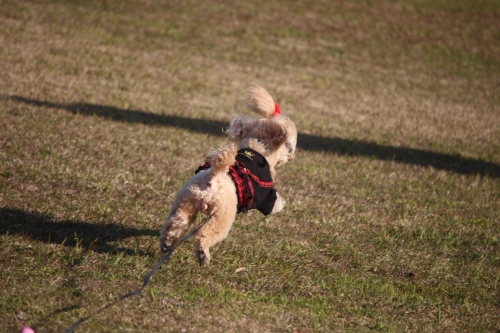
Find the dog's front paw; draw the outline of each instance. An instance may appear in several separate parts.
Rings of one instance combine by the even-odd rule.
[[[170,244],[169,244],[164,240],[160,240],[160,250],[165,253],[167,253],[173,250],[174,248],[175,247]]]
[[[271,213],[277,213],[283,210],[284,207],[286,202],[285,201],[278,193],[276,193],[277,197],[277,198],[274,205],[273,209]]]

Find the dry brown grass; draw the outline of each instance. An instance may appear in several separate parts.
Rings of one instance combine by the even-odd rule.
[[[160,257],[156,237],[178,188],[187,180],[209,150],[226,142],[221,131],[236,113],[246,112],[237,98],[253,80],[268,88],[286,114],[295,120],[300,133],[297,158],[279,172],[278,186],[289,203],[283,214],[265,219],[256,213],[239,217],[228,239],[215,248],[211,266],[200,270],[187,247],[182,247],[153,280],[143,296],[122,302],[81,326],[77,332],[152,331],[262,331],[266,332],[359,331],[499,331],[498,304],[500,216],[500,59],[500,6],[498,1],[357,1],[315,1],[240,3],[225,2],[81,1],[4,1],[0,2],[0,262],[3,285],[0,300],[0,321],[4,331],[15,331],[27,323],[41,332],[63,331],[94,308],[137,288]],[[249,270],[235,273],[242,266]]]

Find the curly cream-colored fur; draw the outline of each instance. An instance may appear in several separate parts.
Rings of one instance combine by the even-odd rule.
[[[235,219],[237,211],[237,198],[235,185],[228,173],[229,167],[234,164],[235,159],[238,149],[249,148],[261,153],[267,160],[271,169],[271,174],[274,179],[276,166],[280,166],[293,159],[297,140],[297,132],[294,124],[289,118],[281,116],[271,117],[274,112],[274,101],[264,88],[254,85],[248,91],[245,99],[248,107],[253,111],[261,115],[261,118],[238,117],[233,120],[227,132],[229,138],[234,144],[214,150],[207,159],[212,164],[209,169],[201,171],[191,178],[179,191],[169,215],[160,232],[160,249],[166,253],[175,247],[195,220],[197,215],[201,211],[206,211],[209,215],[210,220],[194,236],[195,255],[201,264],[208,264],[210,260],[210,247],[227,237],[229,231]],[[279,194],[272,213],[277,213],[283,209],[285,202]]]
[[[248,90],[245,96],[244,101],[247,107],[254,112],[261,115],[263,117],[270,118],[275,111],[275,102],[269,94],[265,89],[253,83]]]

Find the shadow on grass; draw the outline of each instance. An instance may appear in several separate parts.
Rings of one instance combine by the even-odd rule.
[[[109,244],[109,242],[118,241],[126,238],[142,236],[159,236],[159,231],[150,229],[139,229],[121,226],[114,224],[92,224],[87,222],[71,220],[56,221],[53,217],[41,213],[9,208],[0,208],[0,235],[23,235],[42,242],[53,244],[63,244],[69,247],[74,247],[77,245],[84,249],[102,253],[118,253],[122,252],[128,255],[148,255],[150,252],[126,248],[117,247]]]
[[[449,154],[411,148],[382,145],[372,142],[344,139],[337,137],[331,138],[299,133],[297,146],[301,149],[312,151],[320,151],[350,156],[361,156],[407,164],[411,164],[426,167],[431,167],[461,174],[473,174],[500,178],[500,165],[482,160],[464,157],[458,154]],[[72,103],[66,104],[35,100],[17,96],[10,96],[9,98],[26,104],[61,109],[77,114],[96,116],[123,122],[178,127],[192,131],[214,135],[223,136],[222,130],[230,124],[219,121],[189,118],[172,115],[160,115],[148,112],[136,110],[127,110],[109,106],[84,103]]]
[[[182,128],[191,131],[221,136],[225,135],[221,130],[229,127],[228,123],[218,121],[199,119],[170,115],[161,115],[143,111],[122,109],[111,106],[99,105],[84,103],[77,103],[61,104],[44,101],[39,101],[17,96],[9,96],[13,100],[18,101],[23,103],[40,107],[45,107],[61,109],[68,111],[74,114],[78,114],[90,116],[96,116],[122,122],[133,123],[138,123],[148,125],[157,125]]]
[[[298,139],[300,148],[312,151],[329,151],[340,155],[355,156],[362,156],[376,159],[433,168],[454,172],[458,174],[475,174],[483,176],[488,176],[496,178],[500,178],[500,165],[482,160],[464,157],[458,154],[448,154],[412,148],[382,145],[372,142],[368,142],[338,138],[327,138],[304,134],[299,134]]]

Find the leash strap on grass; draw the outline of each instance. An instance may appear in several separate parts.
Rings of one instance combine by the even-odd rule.
[[[118,299],[97,310],[90,315],[86,317],[80,319],[71,325],[64,333],[70,333],[74,331],[78,326],[94,316],[99,313],[111,307],[121,301],[128,298],[138,295],[140,295],[145,288],[149,283],[151,279],[154,274],[164,263],[173,253],[177,247],[190,238],[203,226],[210,221],[212,215],[210,215],[201,225],[192,231],[179,242],[171,251],[166,254],[150,272],[146,277],[141,288],[137,290],[128,293],[122,296]]]

